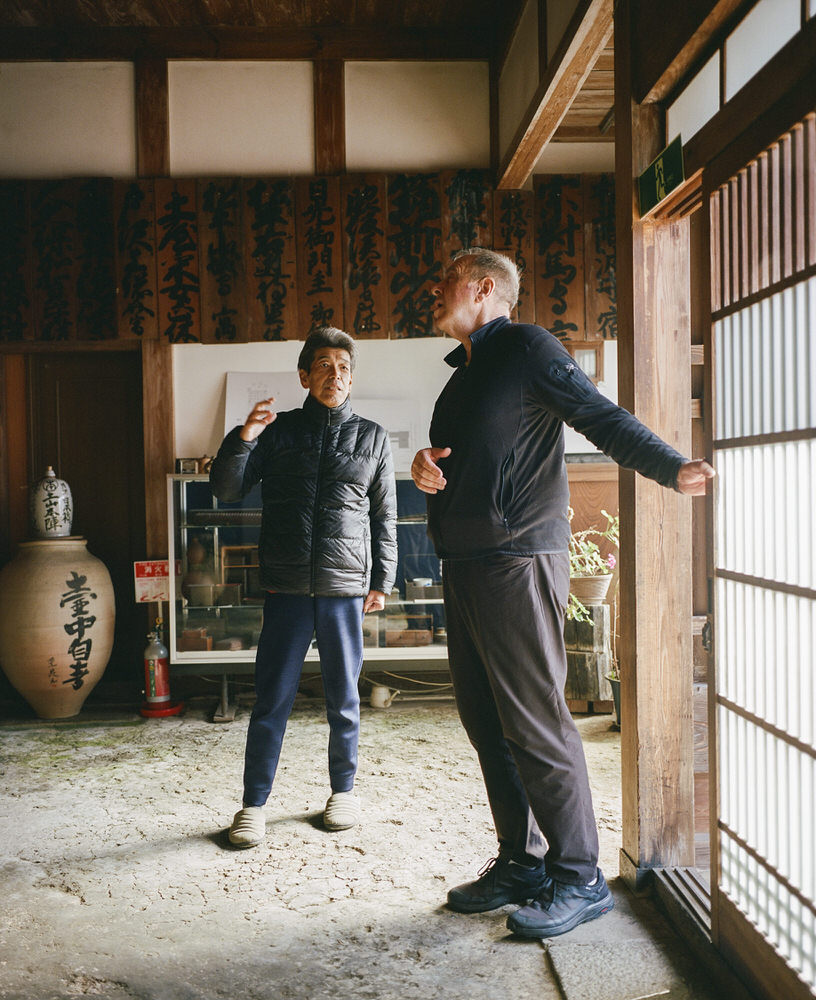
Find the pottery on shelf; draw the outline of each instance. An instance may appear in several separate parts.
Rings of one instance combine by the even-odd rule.
[[[56,538],[70,536],[73,516],[73,504],[71,491],[67,483],[57,477],[52,466],[48,466],[44,477],[32,486],[30,493],[30,522],[33,535],[39,538]]]
[[[11,683],[41,718],[58,719],[76,716],[108,664],[113,643],[115,615],[114,591],[109,573],[102,561],[87,551],[86,538],[71,536],[22,542],[16,555],[0,572],[0,665]]]
[[[217,584],[215,576],[207,564],[207,552],[200,539],[194,536],[190,541],[187,552],[187,558],[188,568],[182,578],[180,588],[183,595],[188,601],[191,606],[210,606],[215,604],[221,588]]]
[[[600,604],[604,602],[612,580],[613,573],[584,576],[570,576],[570,591],[583,605]]]

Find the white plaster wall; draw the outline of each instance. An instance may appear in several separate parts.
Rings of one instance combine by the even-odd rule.
[[[718,112],[720,104],[719,97],[720,54],[718,50],[708,61],[690,82],[679,96],[667,109],[667,126],[666,133],[667,141],[671,141],[680,135],[684,144]]]
[[[547,0],[547,36],[548,62],[552,58],[562,40],[568,25],[578,5],[578,0]]]
[[[168,65],[170,152],[170,169],[173,176],[203,175],[313,174],[314,170],[313,72],[311,62],[243,61],[171,61]]]
[[[539,158],[533,170],[533,174],[614,172],[615,167],[615,148],[613,142],[599,143],[574,143],[550,142]]]
[[[296,369],[297,359],[303,345],[302,341],[230,345],[174,345],[173,350],[176,452],[179,457],[192,457],[215,453],[224,435],[226,372],[291,372],[293,382],[297,381]],[[353,378],[352,397],[362,399],[410,400],[417,406],[418,423],[426,436],[419,445],[427,446],[427,431],[435,399],[452,371],[441,359],[456,346],[454,341],[442,337],[384,341],[357,341],[358,358]]]
[[[526,112],[539,84],[538,19],[538,0],[528,0],[521,16],[499,79],[499,139],[500,161],[502,161],[516,132],[524,119]]]
[[[801,8],[799,0],[760,0],[727,39],[725,49],[725,101],[730,100],[744,84],[762,68],[800,29]]]
[[[223,438],[227,372],[291,372],[293,383],[297,380],[296,365],[302,341],[227,345],[173,345],[176,453],[178,457],[195,457],[216,452]],[[415,406],[420,437],[417,448],[428,445],[427,433],[435,400],[452,371],[442,358],[457,345],[452,339],[439,337],[383,341],[357,341],[358,359],[353,379],[352,398],[369,399],[408,400]],[[612,400],[617,400],[617,364],[616,343],[608,342],[604,347],[604,381],[598,388]],[[583,436],[566,427],[566,446],[569,453],[591,452],[596,450]]]
[[[488,168],[490,160],[489,124],[489,72],[487,62],[347,62],[345,66],[346,164],[348,171],[406,171],[419,172],[453,168]]]
[[[129,177],[136,174],[134,89],[133,66],[129,63],[92,62],[68,63],[0,63],[0,177],[38,177],[91,176]]]

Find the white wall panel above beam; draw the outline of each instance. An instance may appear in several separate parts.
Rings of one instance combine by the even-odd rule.
[[[386,62],[348,62],[346,66],[346,166],[348,171],[382,171],[419,172],[453,168],[487,168],[489,164],[489,75],[487,62]]]
[[[134,81],[132,64],[103,62],[63,63],[0,63],[0,177],[135,176],[136,168]]]
[[[170,166],[172,176],[232,175],[273,174],[314,174],[313,70],[311,62],[219,61],[172,61],[169,65]]]

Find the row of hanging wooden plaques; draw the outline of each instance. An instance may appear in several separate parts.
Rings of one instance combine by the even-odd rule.
[[[511,253],[524,270],[516,319],[541,324],[566,341],[597,341],[616,337],[614,194],[612,174],[537,176],[533,191],[493,191],[484,171],[463,170],[429,174],[280,178],[0,181],[0,341],[95,341],[122,338],[163,338],[172,343],[220,343],[304,338],[316,325],[335,325],[362,339],[433,336],[429,310],[432,287],[450,254],[463,247],[484,246]]]

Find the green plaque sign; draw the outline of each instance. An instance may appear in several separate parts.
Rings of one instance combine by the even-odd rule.
[[[652,162],[638,178],[639,205],[641,217],[649,213],[675,189],[684,181],[683,147],[679,134]]]

